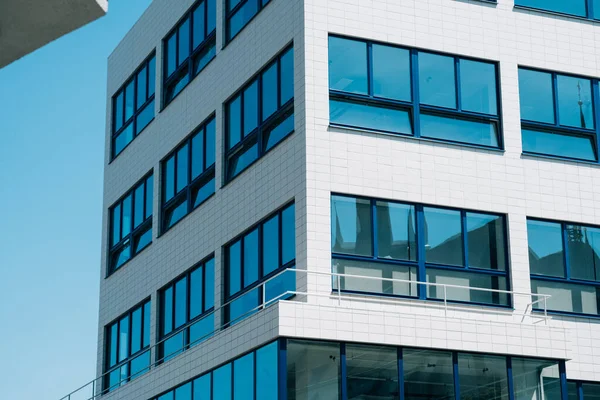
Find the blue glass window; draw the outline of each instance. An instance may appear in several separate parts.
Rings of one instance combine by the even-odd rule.
[[[566,1],[562,0],[515,0],[515,6],[542,10],[586,18],[593,19],[598,18],[598,13],[593,13],[596,15],[591,15],[592,5],[595,5],[593,0],[570,0]]]
[[[502,148],[497,63],[437,54],[366,41],[329,36],[329,47],[330,123],[335,126],[355,128],[476,145],[491,148]]]
[[[592,161],[597,161],[597,145],[598,135],[595,121],[597,118],[593,98],[598,89],[597,81],[585,78],[523,68],[519,68],[519,80],[523,153],[547,155],[565,158]]]
[[[107,275],[111,274],[149,245],[152,241],[152,223],[153,175],[150,174],[137,183],[134,188],[127,192],[124,197],[111,207],[109,212],[110,218],[110,240]]]
[[[230,181],[238,175],[294,131],[293,70],[293,48],[287,48],[276,59],[265,68],[243,88],[238,91],[225,105],[226,115],[226,150],[225,154],[226,164],[226,182]]]
[[[295,205],[291,204],[269,216],[248,231],[225,246],[225,295],[225,303],[231,303],[226,308],[226,321],[236,322],[261,304],[263,297],[268,301],[286,292],[295,290],[295,275],[293,271],[282,274],[274,279],[270,279],[284,270],[295,267]],[[270,280],[265,286],[261,285],[265,280]]]
[[[254,353],[251,353],[234,361],[233,366],[234,375],[233,377],[234,387],[233,392],[235,400],[253,400],[254,398],[255,383],[254,364]]]
[[[600,228],[582,225],[530,219],[527,222],[532,293],[550,295],[546,302],[547,310],[578,314],[600,314]],[[533,298],[541,301],[535,306],[539,309],[543,309],[543,298]]]
[[[187,349],[187,348],[208,338],[214,332],[214,259],[212,256],[198,264],[185,274],[159,291],[160,305],[160,321],[158,354],[160,360],[167,360]]]
[[[123,150],[154,119],[154,109],[155,87],[154,83],[155,75],[155,57],[154,52],[137,69],[117,93],[113,96],[112,103],[113,105],[111,159],[117,157]]]
[[[162,206],[162,232],[165,232],[173,226],[189,213],[207,200],[215,191],[215,119],[213,115],[205,121],[176,149],[162,162],[163,183]]]
[[[256,351],[256,398],[262,400],[277,400],[278,398],[276,381],[278,383],[278,368],[276,367],[278,362],[278,352],[277,341],[261,348]]]
[[[148,371],[150,367],[150,361],[149,340],[145,339],[149,336],[150,320],[150,299],[132,309],[105,328],[105,355],[103,389],[106,392],[114,390],[125,383]]]
[[[270,0],[226,0],[226,42],[228,43],[256,16],[269,1]]]
[[[511,299],[504,293],[467,289],[471,287],[493,290],[509,290],[506,250],[506,236],[505,217],[501,215],[418,205],[338,195],[333,195],[331,204],[332,268],[334,273],[354,276],[342,276],[339,282],[341,290],[435,299],[445,299],[453,301],[509,306]],[[355,276],[398,280],[361,279]],[[338,282],[336,277],[333,282],[334,290],[338,290]],[[418,282],[428,282],[437,285],[418,285]],[[417,232],[421,232],[422,241],[417,240]],[[443,285],[451,285],[444,290]]]
[[[187,85],[216,55],[216,17],[215,0],[198,0],[194,5],[184,16],[177,26],[173,28],[163,41],[165,72],[163,82],[163,107],[167,106]]]

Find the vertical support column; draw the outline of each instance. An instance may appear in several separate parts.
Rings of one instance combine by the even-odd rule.
[[[515,392],[514,387],[514,383],[512,369],[512,358],[513,357],[509,356],[506,358],[507,370],[507,376],[509,395],[509,400],[514,400],[515,398],[514,394]]]
[[[453,367],[454,389],[455,399],[458,400],[460,399],[460,385],[459,378],[458,359],[458,355],[457,351],[452,353]]]
[[[417,278],[418,282],[426,282],[425,253],[425,234],[424,230],[425,224],[423,208],[422,206],[416,206],[416,215],[417,247],[417,253],[418,267]],[[419,299],[423,300],[427,298],[427,285],[418,284],[417,291]]]
[[[278,364],[277,368],[278,372],[277,376],[278,394],[278,400],[287,400],[287,339],[283,338],[278,338]]]
[[[341,343],[340,348],[340,367],[341,375],[340,386],[341,384],[340,391],[340,400],[347,400],[348,397],[347,392],[347,379],[346,356],[346,343]]]
[[[405,400],[404,378],[403,361],[403,352],[401,347],[397,348],[397,359],[398,377],[399,399],[400,400]]]
[[[566,362],[564,361],[560,361],[559,364],[560,383],[561,389],[561,396],[563,400],[568,400],[567,376],[566,373]]]

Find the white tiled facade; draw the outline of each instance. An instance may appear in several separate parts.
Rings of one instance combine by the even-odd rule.
[[[111,97],[152,50],[156,50],[156,99],[161,97],[163,38],[195,1],[191,0],[155,0],[109,59],[102,258],[98,347],[98,376],[103,372],[105,326],[145,298],[152,298],[151,344],[156,343],[157,290],[213,252],[215,256],[215,306],[222,304],[223,244],[293,199],[296,205],[296,268],[316,272],[331,273],[331,192],[507,214],[511,288],[518,292],[530,293],[526,216],[600,225],[600,167],[593,165],[522,156],[517,65],[596,77],[600,74],[600,26],[596,23],[513,8],[513,0],[498,0],[498,5],[474,0],[272,0],[229,45],[224,47],[224,1],[217,0],[217,56],[162,112],[157,100],[155,120],[114,161],[110,162]],[[479,307],[444,310],[439,305],[416,300],[389,303],[310,296],[275,304],[105,396],[112,399],[147,400],[242,353],[280,336],[385,344],[562,359],[567,360],[567,377],[571,380],[600,381],[600,319],[554,317],[547,326],[521,314],[532,300],[527,296],[514,296],[515,312]],[[504,152],[329,127],[328,35],[332,33],[500,62]],[[295,133],[223,188],[223,162],[224,102],[292,41],[294,46],[295,90]],[[205,119],[216,111],[216,194],[162,236],[157,236],[160,211],[160,161]],[[150,170],[154,169],[153,244],[106,279],[109,207]],[[330,277],[298,273],[298,290],[327,296],[332,290]]]

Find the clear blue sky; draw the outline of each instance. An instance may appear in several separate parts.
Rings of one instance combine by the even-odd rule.
[[[106,102],[106,58],[147,7],[152,0],[111,0],[107,16],[65,36],[0,70],[0,260],[0,397],[6,399],[43,399],[56,400],[95,376],[101,232],[102,187]]]

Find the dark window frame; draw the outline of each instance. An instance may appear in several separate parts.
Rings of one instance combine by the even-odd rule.
[[[568,384],[572,383],[576,385],[577,393],[577,400],[584,400],[586,399],[585,394],[584,385],[597,386],[600,390],[600,383],[596,381],[573,380],[568,380],[567,382]]]
[[[110,163],[120,155],[152,122],[155,118],[155,110],[153,110],[153,118],[137,133],[137,117],[155,100],[156,94],[156,85],[154,85],[155,89],[153,93],[148,96],[150,85],[150,79],[155,80],[157,76],[150,76],[150,71],[149,64],[154,59],[155,71],[156,74],[156,50],[154,49],[127,79],[123,85],[115,92],[111,99],[111,132]],[[116,138],[127,129],[131,124],[133,131],[133,137],[131,141],[121,149],[120,153],[115,153]],[[147,98],[143,104],[138,107],[138,74],[146,67],[146,87],[145,89]],[[134,92],[134,111],[132,115],[129,119],[125,119],[126,97],[126,87],[133,82]],[[122,109],[123,121],[119,129],[116,129],[116,98],[123,93],[123,102]]]
[[[237,299],[258,288],[258,292],[259,299],[263,299],[263,294],[264,288],[259,288],[263,283],[274,276],[289,268],[295,268],[296,264],[296,253],[294,250],[294,258],[284,264],[283,259],[283,220],[282,215],[288,208],[294,206],[294,222],[296,221],[295,200],[292,200],[279,207],[276,211],[272,212],[225,244],[223,248],[224,265],[223,272],[224,283],[223,288],[223,303],[227,304],[224,308],[224,322],[223,326],[227,326],[231,324],[230,317],[230,304]],[[264,224],[276,216],[278,216],[278,235],[279,239],[278,248],[278,268],[265,275],[264,270],[263,237]],[[244,261],[244,240],[246,236],[255,231],[257,231],[258,240],[257,244],[258,250],[257,280],[246,286],[244,284],[244,274],[245,270]],[[230,269],[229,248],[237,243],[240,243],[240,289],[235,293],[230,295]],[[296,227],[294,223],[294,233]]]
[[[210,32],[208,32],[208,2],[218,0],[196,0],[192,5],[162,40],[163,58],[163,71],[161,111],[174,101],[175,99],[216,57],[216,13],[214,16],[215,28]],[[199,6],[204,6],[204,40],[194,48],[193,38],[194,28],[194,21],[193,14]],[[183,61],[179,62],[179,28],[188,21],[189,23],[189,46],[188,55]],[[175,53],[176,65],[175,69],[171,74],[167,76],[168,66],[168,41],[175,34]],[[194,70],[195,63],[210,51],[214,51],[214,55],[207,61],[205,65],[196,72]],[[175,86],[187,76],[188,82],[170,99],[167,97],[170,87]]]
[[[587,227],[600,230],[600,226],[563,221],[541,218],[527,217],[527,221],[542,222],[556,224],[560,225],[562,242],[562,259],[564,267],[565,278],[535,274],[530,272],[530,280],[558,283],[572,284],[582,286],[595,287],[597,292],[597,304],[598,314],[591,314],[552,310],[548,309],[547,312],[560,315],[579,316],[590,318],[600,318],[600,275],[597,281],[584,280],[580,279],[573,279],[571,276],[571,271],[569,258],[567,225],[574,225],[582,227]],[[534,307],[535,311],[543,311],[543,309],[538,307]]]
[[[539,152],[532,152],[523,150],[523,154],[532,156],[549,158],[596,164],[600,163],[600,106],[600,98],[599,79],[576,74],[566,73],[519,65],[517,70],[523,70],[541,73],[551,74],[552,82],[552,90],[554,110],[554,123],[547,123],[528,120],[520,118],[521,130],[525,129],[535,131],[551,134],[562,134],[570,136],[591,139],[592,147],[596,157],[595,161],[587,159],[547,154]],[[565,126],[560,124],[560,112],[558,90],[558,76],[562,76],[589,80],[591,84],[592,106],[592,112],[594,125],[594,129],[588,129]]]
[[[422,140],[446,143],[467,147],[472,147],[495,151],[504,151],[504,135],[500,67],[499,61],[489,60],[412,47],[408,47],[394,44],[337,34],[329,34],[327,39],[334,38],[361,42],[366,44],[367,58],[367,69],[368,95],[346,92],[329,88],[329,101],[338,101],[363,105],[376,106],[391,110],[408,112],[413,133],[409,134],[387,131],[368,127],[340,124],[329,121],[330,126],[343,129],[356,129],[366,131]],[[410,85],[411,101],[389,99],[375,96],[373,86],[373,45],[385,46],[408,51],[410,59]],[[424,53],[453,58],[454,62],[454,81],[456,101],[456,109],[420,103],[419,78],[419,70],[418,57],[419,53]],[[496,91],[496,103],[497,111],[496,115],[462,110],[461,93],[460,60],[470,61],[493,65],[495,69]],[[451,118],[473,122],[482,122],[494,124],[496,128],[498,146],[491,146],[454,140],[437,138],[421,135],[421,117],[423,113],[427,115]]]
[[[162,287],[158,292],[159,315],[157,327],[157,333],[158,343],[156,355],[158,362],[164,362],[187,350],[197,343],[190,343],[190,328],[196,323],[213,313],[215,309],[214,302],[214,298],[212,307],[206,307],[206,298],[205,294],[207,285],[206,274],[206,264],[213,261],[213,267],[216,271],[216,265],[214,253],[204,258],[189,269]],[[191,301],[190,291],[191,287],[191,275],[202,267],[202,313],[190,319]],[[186,279],[186,322],[179,327],[175,327],[176,300],[176,284],[184,278]],[[172,304],[171,317],[172,331],[163,335],[163,329],[165,322],[165,291],[172,288]],[[180,334],[184,335],[182,339],[184,345],[181,350],[168,355],[165,359],[164,352],[164,343],[168,340]],[[215,281],[211,282],[215,294]]]
[[[224,4],[225,6],[225,16],[224,39],[224,47],[226,46],[234,40],[260,13],[263,9],[269,5],[273,0],[241,0],[234,8],[229,11],[230,7],[231,0],[225,0]],[[234,36],[230,36],[230,22],[233,16],[250,1],[257,1],[257,11],[244,25]]]
[[[294,108],[295,96],[282,104],[281,93],[281,81],[282,77],[281,66],[281,60],[289,51],[293,51],[293,42],[287,45],[238,90],[224,102],[224,114],[225,118],[223,164],[224,168],[223,181],[223,187],[240,176],[254,164],[283,142],[295,132],[295,113]],[[277,110],[262,122],[263,104],[263,73],[267,71],[277,63],[277,80],[278,84],[277,99]],[[257,127],[244,136],[244,91],[256,83],[257,85],[258,98],[257,109],[258,118]],[[229,121],[229,105],[240,98],[240,141],[229,149],[230,126]],[[273,129],[290,117],[294,117],[294,129],[287,133],[275,144],[267,150],[265,136]],[[257,146],[258,157],[232,176],[231,164],[254,146]],[[293,62],[293,71],[295,71],[295,66]]]
[[[109,221],[108,226],[107,270],[105,279],[120,269],[152,244],[152,230],[154,210],[146,218],[148,201],[148,182],[152,181],[152,195],[154,198],[154,171],[152,169],[139,180],[123,195],[109,207],[108,214]],[[123,229],[123,201],[131,196],[131,221],[130,232],[113,245],[114,237],[113,214],[118,206],[120,215],[119,220],[120,225],[119,230],[121,237]],[[136,190],[143,185],[144,188],[144,220],[135,228],[135,204]],[[120,265],[114,266],[113,257],[127,246],[130,246],[130,257]],[[149,231],[151,235],[151,239],[149,243],[136,251],[134,248],[137,240]],[[154,204],[153,199],[151,199],[152,208]]]
[[[342,292],[362,294],[367,293],[378,296],[393,297],[434,301],[443,301],[443,299],[427,296],[427,288],[422,284],[428,282],[426,278],[428,270],[435,270],[472,273],[490,276],[502,277],[506,279],[507,288],[502,290],[511,291],[511,263],[508,248],[509,244],[507,215],[503,214],[485,211],[465,209],[377,198],[332,192],[330,202],[332,203],[334,197],[365,200],[370,202],[371,231],[370,235],[372,256],[352,255],[348,254],[331,252],[332,259],[372,263],[383,265],[393,265],[416,268],[417,274],[417,296],[411,296],[340,289]],[[414,207],[415,213],[415,235],[416,257],[415,261],[379,258],[378,254],[377,225],[377,211],[376,206],[377,202],[386,202]],[[426,262],[425,256],[424,215],[424,208],[430,208],[460,212],[461,218],[461,231],[463,259],[463,266],[455,266]],[[504,246],[502,250],[505,255],[505,261],[504,270],[497,270],[473,267],[468,266],[468,256],[469,248],[466,215],[468,213],[480,214],[499,217],[503,220],[504,236]],[[513,308],[512,295],[506,294],[508,304],[483,303],[448,299],[448,302],[464,304],[503,308]],[[500,293],[494,292],[492,296],[497,303],[499,303]],[[338,291],[334,287],[333,291]]]
[[[533,11],[566,17],[588,21],[596,22],[600,22],[600,16],[597,18],[594,17],[594,9],[593,0],[583,0],[586,9],[585,16],[547,9],[525,5],[516,4],[520,0],[515,0],[514,8],[518,10],[528,10]]]
[[[146,305],[148,305],[150,311],[148,316],[151,324],[151,298],[147,297],[124,313],[104,326],[104,352],[102,392],[105,394],[118,388],[125,383],[130,381],[149,371],[152,363],[150,362],[145,372],[138,373],[138,376],[132,376],[131,369],[131,362],[146,352],[151,352],[151,347],[150,342],[144,346],[145,327]],[[128,342],[127,346],[129,354],[127,358],[119,362],[118,360],[121,337],[120,333],[117,336],[116,343],[117,361],[114,366],[110,367],[111,339],[111,330],[112,326],[117,325],[117,332],[119,332],[120,321],[126,317],[128,318]],[[132,331],[132,316],[137,310],[141,310],[140,349],[131,355]],[[110,373],[127,364],[128,375],[126,379],[120,381],[119,385],[110,387]],[[146,334],[150,335],[150,331]]]
[[[161,202],[160,235],[162,236],[215,195],[216,189],[216,180],[215,183],[215,189],[207,198],[197,205],[193,205],[193,194],[215,179],[216,165],[216,149],[212,149],[215,153],[213,164],[206,166],[206,155],[209,150],[206,145],[207,141],[206,129],[209,124],[214,123],[215,127],[215,141],[216,139],[216,113],[213,112],[181,142],[160,161],[161,171]],[[192,140],[199,134],[203,134],[203,170],[201,174],[195,178],[192,178]],[[179,192],[177,192],[178,165],[177,160],[179,151],[187,145],[188,170],[187,173],[188,181],[187,185]],[[166,201],[166,196],[167,162],[173,158],[174,162],[173,171],[175,180],[174,185],[175,195]],[[187,213],[171,226],[167,227],[165,219],[169,212],[180,206],[182,201],[187,203]]]

